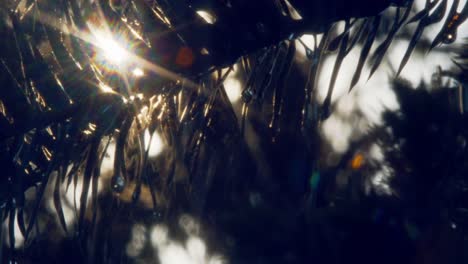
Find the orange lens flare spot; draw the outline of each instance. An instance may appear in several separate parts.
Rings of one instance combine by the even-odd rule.
[[[364,158],[362,154],[356,154],[351,162],[351,168],[355,170],[357,170],[361,168],[363,166],[364,162]]]
[[[195,58],[193,51],[189,48],[187,47],[184,47],[180,48],[177,54],[175,62],[178,66],[185,68],[187,68],[193,65]]]

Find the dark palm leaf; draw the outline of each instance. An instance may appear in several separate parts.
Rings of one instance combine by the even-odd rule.
[[[0,32],[6,41],[0,44],[0,125],[0,164],[6,173],[0,179],[0,219],[8,218],[9,259],[14,259],[16,233],[15,220],[28,245],[38,235],[44,204],[50,195],[60,227],[69,235],[78,234],[79,248],[85,251],[89,240],[112,252],[111,231],[99,230],[100,225],[112,223],[111,216],[101,215],[100,199],[111,199],[113,208],[143,207],[145,197],[149,196],[153,215],[172,217],[172,213],[183,209],[201,212],[209,205],[220,206],[210,198],[220,194],[208,190],[212,183],[242,189],[245,184],[221,175],[233,175],[237,172],[223,172],[221,155],[245,171],[262,170],[246,162],[250,159],[246,139],[249,129],[261,132],[260,144],[270,151],[258,161],[265,160],[283,169],[269,153],[281,153],[271,143],[287,145],[288,138],[296,135],[296,123],[307,142],[306,152],[293,155],[317,160],[309,134],[315,135],[320,122],[316,116],[319,106],[314,97],[322,64],[329,52],[338,50],[326,98],[322,107],[322,120],[330,115],[333,91],[344,59],[353,48],[363,45],[350,86],[350,91],[358,82],[368,57],[372,57],[371,76],[378,69],[399,29],[407,22],[414,1],[373,1],[359,0],[305,1],[301,0],[215,1],[158,1],[140,0],[118,1],[23,1],[7,0],[0,8]],[[99,48],[93,39],[94,22],[104,24],[109,34],[126,36],[132,44],[131,67],[141,64],[146,76],[137,80],[117,67],[101,64],[96,58]],[[410,19],[408,23],[420,21],[397,73],[403,69],[426,27],[440,21],[446,12],[447,0],[427,2],[426,8]],[[310,67],[303,91],[288,84],[291,79],[297,78],[296,41],[303,34],[323,35],[320,42],[314,41],[315,49],[305,48]],[[226,94],[224,83],[234,72],[233,63],[247,80],[242,92],[243,110],[239,127],[235,109]],[[443,29],[432,43],[434,47],[442,43],[467,19],[466,5],[462,13],[456,13],[459,2],[455,0]],[[373,54],[371,50],[381,27],[382,11],[394,2],[398,5],[392,28]],[[66,225],[64,193],[74,193],[74,212],[77,216],[77,227]],[[108,180],[100,172],[109,144],[115,144],[113,171]],[[150,157],[150,145],[156,134],[161,136],[167,148],[159,158]],[[292,193],[304,193],[293,181],[302,182],[299,171],[290,183],[280,179],[265,187],[270,192],[282,184],[290,186]],[[345,29],[337,38],[332,25],[341,20],[346,20]],[[109,185],[110,193],[98,192],[100,180]],[[34,198],[27,200],[24,193],[32,187],[36,190]],[[291,6],[297,9],[303,19],[292,19]],[[201,17],[198,11],[208,12],[214,21]],[[0,232],[0,260],[2,260],[3,236]],[[49,195],[47,187],[53,184],[52,191]],[[144,137],[149,132],[149,142]]]

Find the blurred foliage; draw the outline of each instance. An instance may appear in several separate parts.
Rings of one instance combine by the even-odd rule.
[[[203,237],[213,250],[234,263],[301,263],[312,260],[322,263],[344,263],[352,260],[361,263],[464,263],[466,242],[466,196],[465,161],[466,130],[465,126],[466,50],[461,48],[459,70],[440,71],[440,77],[449,76],[458,82],[457,95],[440,82],[434,82],[430,91],[422,87],[414,90],[401,80],[393,85],[400,105],[399,112],[386,111],[383,125],[372,129],[365,137],[355,140],[334,165],[327,161],[331,147],[321,139],[320,126],[334,112],[333,92],[344,59],[354,49],[361,49],[349,90],[358,83],[365,65],[371,66],[370,78],[382,63],[392,42],[407,23],[417,23],[397,74],[401,71],[416,48],[424,51],[454,42],[458,28],[467,18],[467,4],[457,11],[460,1],[428,0],[424,9],[415,13],[412,1],[283,1],[193,1],[173,0],[85,1],[7,0],[0,6],[0,33],[5,40],[0,45],[0,196],[0,216],[5,223],[0,233],[0,259],[28,263],[54,262],[99,263],[156,262],[158,252],[145,242],[136,255],[128,249],[137,223],[147,226],[163,223],[174,240],[182,243],[194,234]],[[112,65],[98,56],[109,48],[98,41],[115,38],[129,43],[122,54],[130,61],[127,65]],[[327,95],[323,103],[317,99],[317,83],[325,60],[333,56],[334,62]],[[384,168],[391,168],[390,195],[382,195],[376,187],[369,187],[373,175]],[[232,74],[244,81],[240,103],[231,103],[224,83]],[[436,38],[423,47],[418,46],[427,27],[439,22],[443,24]],[[384,161],[368,160],[366,154],[376,141],[383,150]],[[165,147],[159,155],[150,155],[151,142],[159,137]],[[305,33],[314,35],[313,47],[309,47],[299,38]],[[297,57],[297,48],[304,48],[307,60],[301,64]],[[102,169],[108,155],[114,157],[109,171]],[[190,223],[198,221],[204,230],[188,227],[180,221]],[[213,15],[210,19],[200,16],[198,10]],[[132,74],[139,66],[143,76]]]

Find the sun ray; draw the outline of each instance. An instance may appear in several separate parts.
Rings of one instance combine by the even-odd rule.
[[[173,81],[179,81],[184,82],[186,88],[195,88],[199,86],[191,80],[164,67],[154,62],[147,60],[124,49],[122,44],[114,40],[107,40],[93,36],[92,32],[85,32],[64,24],[60,23],[58,18],[39,10],[38,11],[37,20],[44,25],[79,39],[99,49],[106,49],[107,51],[106,45],[110,45],[111,49],[112,47],[114,52],[106,51],[106,57],[114,53],[120,54],[120,58],[114,58],[111,60],[116,61],[125,59],[128,63],[137,65],[144,70]],[[109,36],[113,36],[109,28],[107,35]],[[107,31],[104,26],[105,33]]]

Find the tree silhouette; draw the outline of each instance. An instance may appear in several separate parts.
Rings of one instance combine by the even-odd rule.
[[[159,259],[150,244],[145,225],[164,225],[171,238],[181,242],[203,236],[213,249],[236,263],[301,263],[314,259],[319,262],[340,263],[347,261],[416,263],[425,241],[445,241],[428,239],[448,224],[463,228],[465,206],[457,202],[464,197],[464,116],[443,102],[443,98],[465,100],[444,90],[430,94],[422,88],[412,92],[402,81],[394,85],[401,108],[399,113],[388,111],[384,116],[385,125],[392,128],[392,132],[376,126],[364,139],[355,142],[334,166],[327,166],[323,153],[331,148],[320,139],[320,127],[334,111],[333,91],[345,58],[354,50],[359,49],[359,57],[349,85],[350,92],[360,79],[366,65],[370,65],[369,79],[384,61],[392,42],[408,22],[417,24],[396,75],[400,74],[415,49],[434,49],[454,41],[458,27],[467,19],[467,3],[462,8],[459,1],[427,0],[424,8],[416,12],[412,1],[380,1],[228,0],[30,1],[7,0],[0,8],[0,31],[5,40],[0,46],[0,141],[0,216],[5,223],[0,234],[0,260],[30,263],[74,261],[78,263],[164,262],[160,245]],[[397,196],[382,196],[364,191],[370,175],[385,166],[393,168],[392,188]],[[363,163],[357,149],[366,150],[374,140],[380,142],[385,158],[383,163]],[[461,233],[446,238],[455,248],[439,261],[455,262],[466,255],[460,250],[467,236]],[[317,97],[318,80],[328,58],[334,62],[324,102]],[[233,76],[244,81],[240,103],[230,102],[226,81]],[[424,29],[436,23],[443,24],[438,35],[422,48]],[[457,76],[451,71],[441,72],[457,79],[463,92],[466,81],[466,70]],[[306,62],[299,63],[297,49],[305,49]],[[312,47],[300,37],[310,33],[314,39]],[[165,148],[156,151],[153,142],[160,142]],[[199,222],[209,227],[200,231]],[[349,179],[346,184],[339,184],[340,179]],[[420,232],[425,239],[414,238]]]

